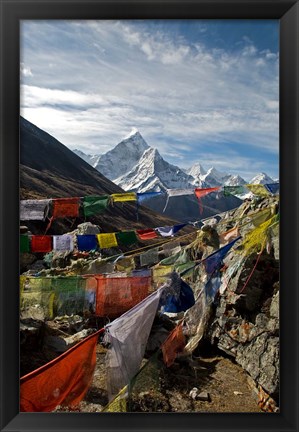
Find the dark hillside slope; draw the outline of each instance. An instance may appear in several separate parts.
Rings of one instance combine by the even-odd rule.
[[[20,122],[20,199],[40,198],[55,198],[118,193],[123,192],[123,190],[101,174],[57,140],[28,121],[21,117]],[[113,207],[109,207],[104,214],[87,219],[91,222],[100,225],[103,231],[112,231],[124,229],[152,227],[170,225],[176,222],[172,219],[162,216],[147,208],[139,207],[139,221],[136,220],[136,203],[115,203]],[[54,222],[49,233],[61,233],[70,227],[70,221],[59,220]],[[39,222],[27,223],[30,229],[34,227],[35,233],[44,231],[46,223]],[[83,218],[75,220],[76,224],[83,222]]]

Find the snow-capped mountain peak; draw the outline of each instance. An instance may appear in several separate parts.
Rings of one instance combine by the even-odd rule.
[[[251,180],[249,183],[250,184],[268,184],[275,183],[273,179],[266,174],[264,173],[260,173],[253,178]]]
[[[199,162],[194,163],[189,169],[185,170],[186,173],[194,177],[195,178],[197,178],[201,176],[206,174],[206,170],[203,167]]]
[[[132,128],[129,134],[127,134],[124,138],[124,140],[128,139],[133,136],[137,134],[139,134],[140,136],[140,134],[139,130],[135,127],[132,127]]]

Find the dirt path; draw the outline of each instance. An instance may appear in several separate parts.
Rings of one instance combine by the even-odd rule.
[[[165,367],[160,358],[157,365],[157,369],[159,385],[155,390],[143,388],[134,393],[131,412],[241,412],[261,412],[257,402],[257,397],[249,386],[247,373],[240,367],[227,358],[217,356],[204,358],[195,359],[191,362],[183,361],[176,361],[174,365],[169,368]],[[105,362],[106,350],[98,344],[97,353],[97,364],[92,384],[85,398],[81,403],[79,408],[79,412],[100,412],[108,402],[106,383]],[[205,392],[209,393],[209,401],[193,400],[189,393],[194,387],[198,388],[198,393]]]

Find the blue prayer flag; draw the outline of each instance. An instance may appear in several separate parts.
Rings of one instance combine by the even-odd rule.
[[[95,250],[97,247],[98,246],[97,242],[96,235],[77,235],[77,240],[78,250],[85,251]]]
[[[273,183],[271,184],[266,184],[264,185],[269,192],[274,195],[279,191],[279,183]]]
[[[207,258],[204,261],[205,268],[207,273],[210,274],[214,273],[217,270],[222,266],[222,261],[225,256],[234,244],[237,241],[242,237],[240,236],[234,240],[218,250],[212,254]]]

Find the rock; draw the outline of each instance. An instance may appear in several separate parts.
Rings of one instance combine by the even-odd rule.
[[[196,400],[197,396],[199,391],[198,388],[194,387],[189,393],[189,397],[193,399],[194,400]]]
[[[196,399],[198,400],[205,401],[210,401],[210,396],[208,392],[202,392],[198,394]]]
[[[77,227],[76,233],[79,235],[92,234],[99,234],[100,232],[100,230],[98,226],[96,225],[94,225],[90,222],[84,222],[86,223],[79,224]]]
[[[85,339],[89,334],[93,333],[93,329],[85,329],[71,336],[52,336],[50,335],[45,337],[44,341],[44,345],[47,348],[56,352],[63,352],[67,350],[72,346],[79,342],[81,340]]]
[[[233,391],[234,395],[243,395],[243,393],[239,391],[234,391],[234,393]]]

